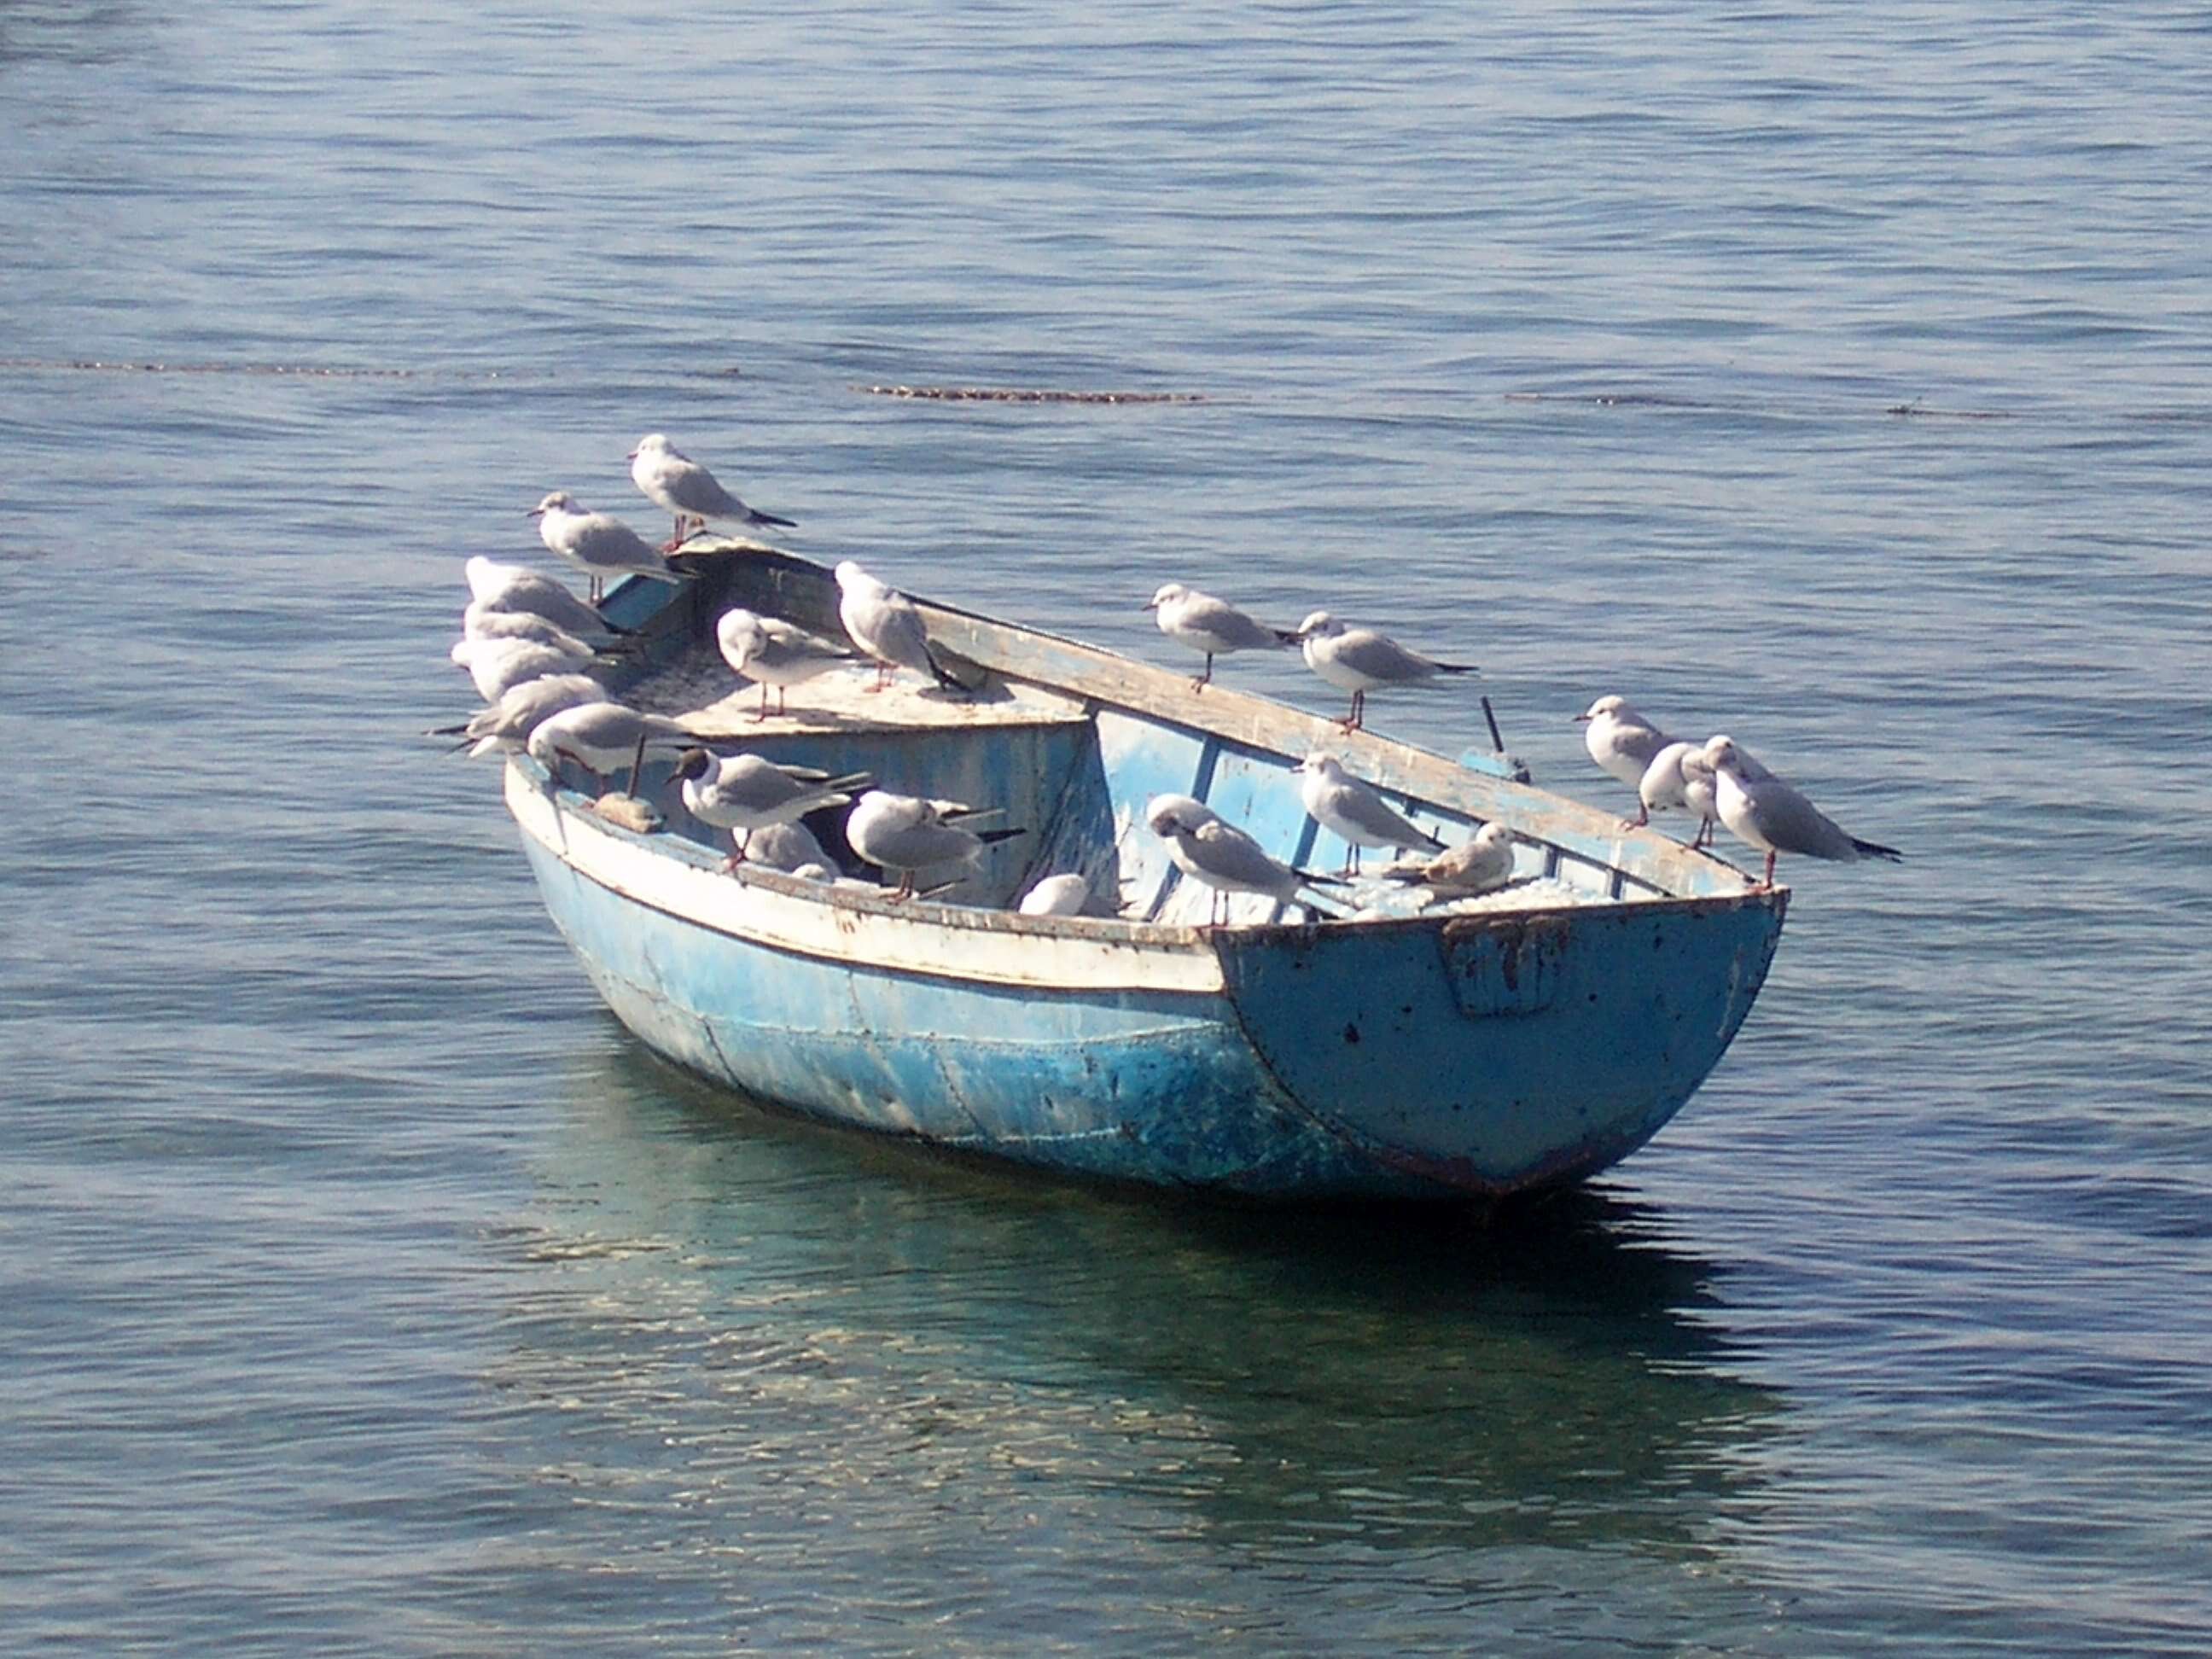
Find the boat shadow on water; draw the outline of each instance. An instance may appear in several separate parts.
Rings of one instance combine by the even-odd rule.
[[[1042,1416],[1059,1425],[1037,1480],[1097,1481],[1109,1465],[1117,1499],[1168,1504],[1201,1535],[1250,1548],[1634,1546],[1698,1557],[1714,1511],[1756,1478],[1752,1448],[1782,1431],[1782,1396],[1743,1375],[1747,1357],[1721,1333],[1715,1268],[1668,1242],[1664,1217],[1626,1197],[1587,1188],[1490,1218],[1436,1205],[1262,1208],[1113,1194],[895,1146],[750,1103],[624,1043],[581,1075],[543,1172],[553,1212],[587,1224],[570,1243],[586,1255],[610,1239],[605,1275],[650,1255],[633,1285],[641,1328],[665,1298],[702,1310],[716,1341],[821,1358],[823,1330],[860,1374],[835,1396],[852,1420],[840,1457],[878,1433],[885,1467],[944,1458],[987,1483]],[[600,1310],[625,1294],[593,1273],[590,1301]],[[916,1390],[927,1395],[925,1443],[910,1443]]]

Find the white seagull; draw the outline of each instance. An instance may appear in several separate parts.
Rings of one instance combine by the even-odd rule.
[[[1656,754],[1637,785],[1644,816],[1638,822],[1648,822],[1652,814],[1672,810],[1687,810],[1698,820],[1688,845],[1694,848],[1707,844],[1717,817],[1716,800],[1716,775],[1699,743],[1679,740],[1668,743]]]
[[[605,775],[627,760],[631,765],[629,790],[634,795],[646,748],[696,744],[698,738],[670,717],[638,711],[615,701],[580,703],[546,716],[530,732],[526,745],[528,754],[550,773],[560,757],[571,758],[592,775],[595,783],[604,790]]]
[[[851,790],[872,781],[866,771],[833,777],[816,769],[781,765],[754,754],[740,753],[719,759],[702,748],[686,749],[678,758],[672,781],[681,781],[684,804],[701,822],[732,831],[732,855],[723,866],[728,870],[748,860],[750,833],[770,825],[793,823],[811,811],[848,804]],[[747,832],[747,841],[738,839],[739,830]]]
[[[652,433],[641,439],[629,455],[631,478],[643,494],[675,516],[673,535],[662,551],[674,550],[688,538],[687,523],[703,532],[709,519],[733,521],[747,527],[767,526],[794,527],[793,520],[755,510],[721,485],[707,468],[674,448],[665,434]]]
[[[1659,751],[1674,741],[1618,694],[1599,696],[1575,721],[1585,724],[1584,741],[1587,752],[1595,763],[1634,791]],[[1640,825],[1649,821],[1647,810],[1641,807],[1634,823]]]
[[[619,635],[628,631],[608,622],[563,584],[525,566],[495,561],[483,556],[473,556],[465,562],[465,575],[471,592],[471,610],[535,614],[583,638],[603,632]]]
[[[578,653],[527,640],[466,638],[455,642],[449,653],[453,661],[469,673],[480,696],[487,703],[495,703],[512,688],[544,675],[586,672],[595,659],[587,647]]]
[[[960,804],[872,790],[861,795],[845,823],[848,843],[863,859],[883,868],[900,872],[901,879],[893,898],[911,897],[917,872],[940,865],[973,863],[987,846],[1026,833],[1020,829],[969,830],[964,823],[999,812],[997,808],[977,809]]]
[[[1336,757],[1316,750],[1291,769],[1304,775],[1299,793],[1307,811],[1317,823],[1347,842],[1346,874],[1357,870],[1362,847],[1420,848],[1441,854],[1445,845],[1435,836],[1421,830],[1391,806],[1369,785],[1349,774]]]
[[[1192,681],[1194,691],[1210,683],[1215,656],[1245,649],[1279,648],[1298,642],[1295,632],[1267,626],[1237,607],[1212,595],[1172,582],[1161,586],[1144,608],[1153,611],[1160,632],[1205,656],[1205,670]]]
[[[877,662],[878,674],[872,691],[885,690],[896,667],[907,667],[929,675],[949,691],[964,689],[936,659],[932,652],[924,622],[913,602],[864,570],[857,562],[848,559],[836,566],[834,574],[841,592],[839,620],[857,645]]]
[[[1032,916],[1080,915],[1091,896],[1090,884],[1084,876],[1075,873],[1049,875],[1033,884],[1019,901],[1018,914]]]
[[[1711,738],[1703,754],[1716,775],[1715,796],[1717,817],[1735,836],[1766,854],[1764,875],[1757,887],[1771,889],[1778,853],[1784,852],[1833,861],[1853,862],[1869,857],[1902,862],[1899,850],[1854,837],[1820,812],[1801,792],[1759,765],[1728,736]]]
[[[1324,680],[1352,693],[1351,709],[1340,724],[1347,732],[1361,728],[1365,694],[1370,690],[1419,685],[1441,674],[1458,675],[1478,672],[1474,665],[1441,662],[1414,653],[1372,628],[1352,628],[1327,611],[1317,611],[1308,615],[1294,632],[1308,666]]]
[[[1194,804],[1187,797],[1160,796],[1148,803],[1146,819],[1148,828],[1165,843],[1170,860],[1186,875],[1212,889],[1212,925],[1218,927],[1225,921],[1228,896],[1237,892],[1257,893],[1285,902],[1296,901],[1316,914],[1319,908],[1304,890],[1316,885],[1343,885],[1340,878],[1297,869],[1273,858],[1249,835],[1219,817],[1212,809],[1199,806],[1200,817],[1187,811]]]
[[[535,726],[552,714],[583,703],[611,700],[605,688],[597,680],[584,673],[554,673],[531,678],[510,687],[494,702],[461,726],[432,729],[427,735],[460,738],[455,749],[468,748],[471,757],[495,752],[514,752],[522,749]]]
[[[1515,836],[1503,823],[1492,822],[1483,825],[1472,838],[1433,859],[1397,863],[1382,872],[1385,878],[1429,889],[1430,896],[1423,905],[1491,892],[1506,885],[1513,876]]]
[[[674,585],[688,579],[633,529],[609,514],[587,510],[568,491],[555,491],[545,495],[526,515],[538,518],[541,540],[549,550],[581,568],[589,578],[591,602],[595,605],[601,599],[606,576],[631,573]]]
[[[722,657],[733,671],[761,685],[761,701],[755,720],[768,719],[769,689],[776,689],[776,714],[784,714],[785,690],[856,659],[852,652],[781,619],[764,617],[740,606],[725,612],[716,624],[716,638]]]

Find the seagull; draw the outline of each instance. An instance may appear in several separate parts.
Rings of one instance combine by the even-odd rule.
[[[846,560],[836,566],[834,574],[841,591],[840,618],[844,629],[861,650],[877,661],[878,675],[872,691],[886,689],[896,669],[902,666],[931,675],[939,685],[951,691],[963,689],[933,658],[923,619],[911,600],[881,582],[853,561]]]
[[[1146,825],[1165,842],[1170,859],[1183,873],[1212,890],[1212,926],[1224,925],[1229,895],[1237,892],[1260,893],[1283,902],[1297,901],[1314,913],[1317,908],[1303,890],[1318,884],[1343,885],[1341,879],[1298,869],[1273,859],[1252,837],[1201,805],[1202,818],[1187,812],[1188,797],[1155,796],[1146,807]]]
[[[580,656],[564,649],[522,639],[464,639],[456,642],[449,653],[453,660],[469,673],[478,692],[487,703],[495,703],[512,688],[543,675],[583,672],[595,659],[586,647]]]
[[[586,769],[603,790],[605,774],[624,761],[631,763],[630,792],[634,795],[647,746],[696,745],[697,737],[670,717],[640,712],[617,702],[603,701],[575,705],[545,717],[528,733],[526,752],[550,773],[562,757],[572,759]]]
[[[1637,789],[1656,755],[1674,740],[1617,694],[1598,697],[1576,720],[1585,724],[1584,745],[1593,762],[1632,789]],[[1648,809],[1641,807],[1634,823],[1639,826],[1648,822]]]
[[[1385,878],[1427,888],[1431,896],[1423,906],[1452,899],[1478,896],[1505,886],[1513,877],[1515,836],[1503,823],[1486,823],[1468,841],[1431,860],[1403,862],[1389,866],[1382,872]]]
[[[1308,666],[1328,683],[1352,692],[1351,709],[1341,724],[1346,733],[1362,727],[1364,696],[1370,690],[1419,684],[1440,674],[1477,673],[1474,665],[1439,662],[1411,651],[1373,629],[1350,627],[1328,612],[1317,611],[1308,615],[1294,632]]]
[[[811,866],[823,869],[827,880],[831,861],[817,839],[801,822],[769,823],[749,832],[745,845],[746,862],[757,866],[796,873]]]
[[[497,562],[481,555],[465,560],[465,574],[471,592],[471,611],[481,605],[485,610],[537,614],[580,636],[602,632],[620,635],[629,631],[608,622],[561,582],[520,565]]]
[[[495,752],[514,752],[522,749],[535,726],[552,714],[586,702],[611,701],[607,690],[599,681],[584,673],[556,673],[539,676],[517,684],[463,725],[434,729],[425,735],[461,738],[455,749],[468,748],[471,757]]]
[[[462,623],[464,637],[477,639],[520,639],[547,645],[576,654],[617,654],[627,648],[627,638],[601,624],[586,638],[535,611],[505,608],[473,600],[463,610]]]
[[[1674,740],[1657,751],[1638,783],[1644,814],[1637,822],[1648,823],[1651,813],[1684,808],[1695,815],[1699,822],[1688,845],[1694,848],[1707,844],[1717,817],[1715,797],[1715,772],[1705,758],[1702,744]]]
[[[722,657],[734,672],[759,684],[762,700],[755,720],[768,719],[769,688],[775,687],[778,714],[783,714],[785,689],[855,659],[852,652],[780,619],[764,617],[740,606],[725,612],[716,624],[716,638]]]
[[[1267,626],[1227,602],[1177,582],[1161,586],[1144,608],[1153,611],[1160,632],[1206,656],[1205,670],[1191,682],[1194,692],[1211,682],[1214,656],[1244,649],[1279,647],[1297,642],[1296,633]]]
[[[1723,734],[1709,739],[1702,753],[1716,775],[1715,799],[1718,818],[1740,839],[1766,854],[1765,872],[1756,889],[1771,889],[1778,853],[1785,852],[1834,861],[1852,862],[1871,857],[1901,862],[1904,855],[1897,849],[1853,837],[1816,809],[1801,792],[1760,766]]]
[[[756,510],[721,486],[708,470],[674,448],[665,434],[653,433],[641,439],[629,455],[631,478],[644,495],[674,515],[673,538],[661,550],[672,551],[688,538],[687,525],[696,521],[696,531],[703,531],[709,519],[732,520],[748,528],[765,526],[794,527],[795,521]]]
[[[1027,833],[1021,829],[969,830],[963,822],[990,815],[1000,809],[976,809],[959,804],[871,790],[860,796],[845,823],[848,843],[865,860],[902,874],[893,898],[904,900],[914,893],[915,872],[938,865],[974,863],[987,846]]]
[[[1336,757],[1316,750],[1291,769],[1304,775],[1299,791],[1306,811],[1319,825],[1342,838],[1347,844],[1346,874],[1357,871],[1361,847],[1422,848],[1441,854],[1445,845],[1392,808],[1370,786],[1350,775]]]
[[[1072,915],[1080,914],[1090,898],[1090,884],[1081,874],[1066,873],[1046,877],[1031,886],[1017,906],[1018,914],[1030,916]]]
[[[674,585],[687,578],[625,523],[607,514],[587,510],[567,491],[554,491],[526,515],[538,518],[541,540],[549,550],[580,568],[589,579],[591,601],[594,605],[602,599],[605,579],[611,574],[634,574]]]
[[[702,748],[692,747],[679,755],[672,778],[680,781],[685,806],[704,823],[732,830],[732,854],[723,867],[731,871],[749,857],[750,832],[773,824],[791,824],[809,812],[851,802],[850,790],[871,781],[871,775],[861,771],[834,778],[815,769],[780,765],[756,754],[742,753],[719,759]],[[738,830],[749,832],[746,842],[738,840]]]

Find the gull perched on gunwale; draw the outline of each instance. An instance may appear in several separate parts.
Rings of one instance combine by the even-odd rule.
[[[566,490],[550,492],[526,514],[538,519],[541,540],[549,550],[584,570],[590,582],[590,602],[596,605],[603,596],[605,579],[611,574],[635,574],[673,585],[688,579],[633,529],[611,514],[587,509]]]
[[[732,521],[748,528],[764,526],[795,527],[794,520],[756,510],[721,485],[707,468],[674,448],[665,434],[652,433],[641,439],[629,455],[631,478],[642,493],[674,516],[673,537],[660,550],[673,551],[693,532],[685,527],[690,523],[703,532],[708,519]]]
[[[1365,694],[1371,690],[1418,685],[1441,676],[1477,673],[1475,665],[1437,661],[1414,652],[1372,628],[1350,626],[1325,610],[1309,614],[1294,632],[1308,666],[1324,680],[1352,693],[1351,708],[1340,724],[1347,732],[1362,727]]]
[[[1740,839],[1766,854],[1760,888],[1772,887],[1778,853],[1784,852],[1833,861],[1853,862],[1870,857],[1901,862],[1904,855],[1898,849],[1854,837],[1820,811],[1802,793],[1761,766],[1724,734],[1709,739],[1703,755],[1716,774],[1715,804],[1720,821]]]
[[[1153,612],[1160,632],[1205,656],[1205,670],[1191,682],[1195,691],[1210,684],[1215,656],[1247,649],[1280,648],[1297,642],[1295,632],[1267,626],[1234,605],[1211,594],[1172,582],[1161,586],[1144,608]]]
[[[1632,790],[1638,790],[1644,776],[1659,751],[1674,741],[1640,713],[1626,698],[1614,693],[1596,698],[1575,721],[1585,725],[1584,744],[1591,761]],[[1648,822],[1648,809],[1640,805],[1636,825]]]

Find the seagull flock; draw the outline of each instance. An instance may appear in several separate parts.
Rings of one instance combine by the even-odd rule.
[[[672,557],[712,520],[753,529],[795,522],[750,507],[658,432],[641,438],[628,457],[635,488],[673,519],[672,539],[657,547],[612,514],[588,510],[568,490],[550,491],[531,510],[544,547],[585,574],[589,599],[526,567],[474,556],[464,566],[471,595],[452,653],[486,705],[465,723],[434,731],[474,755],[526,751],[550,770],[565,758],[599,785],[626,763],[633,798],[648,752],[674,757],[671,779],[692,817],[732,837],[726,872],[745,864],[825,882],[848,881],[803,818],[846,807],[845,842],[860,860],[898,878],[892,898],[913,896],[921,872],[963,869],[1021,829],[983,825],[1001,810],[883,791],[866,772],[836,775],[746,753],[723,754],[677,720],[616,702],[597,674],[623,659],[632,641],[598,609],[608,578],[631,574],[675,585],[691,578]],[[1316,750],[1294,768],[1306,813],[1346,846],[1345,869],[1330,874],[1286,864],[1192,796],[1164,793],[1147,803],[1142,820],[1176,868],[1211,893],[1212,924],[1221,925],[1232,894],[1257,894],[1319,915],[1340,914],[1365,848],[1406,854],[1379,871],[1380,881],[1424,890],[1424,906],[1493,893],[1515,883],[1515,837],[1503,823],[1487,823],[1455,847],[1420,828],[1332,755]],[[1902,857],[1896,849],[1850,836],[1726,734],[1699,742],[1670,737],[1618,695],[1607,695],[1579,715],[1590,760],[1638,794],[1637,828],[1659,812],[1688,813],[1692,848],[1708,846],[1717,824],[1766,856],[1759,889],[1771,888],[1779,853],[1843,862]],[[761,690],[756,720],[784,712],[787,690],[836,670],[872,664],[878,693],[904,669],[956,694],[966,688],[912,600],[848,559],[835,567],[844,643],[741,607],[724,612],[714,630],[724,661]],[[1163,634],[1205,659],[1192,692],[1212,684],[1216,659],[1242,651],[1298,648],[1310,670],[1352,698],[1340,729],[1360,730],[1368,692],[1407,689],[1478,670],[1421,654],[1380,632],[1316,610],[1292,629],[1271,627],[1217,596],[1169,582],[1146,605]],[[1103,913],[1084,875],[1060,872],[1032,884],[1015,906],[1025,916]]]

